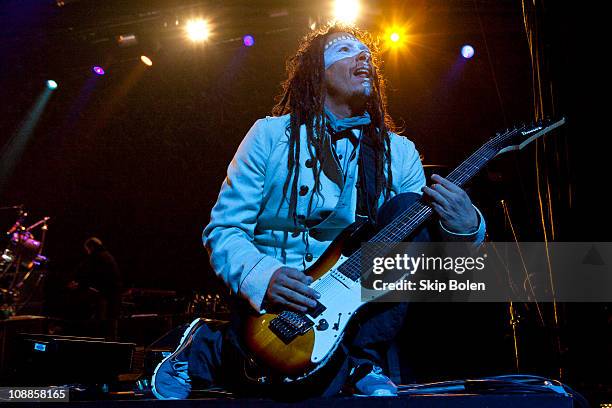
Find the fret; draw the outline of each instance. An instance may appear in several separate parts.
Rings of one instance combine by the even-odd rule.
[[[446,178],[461,187],[476,174],[507,145],[509,140],[521,132],[524,128],[507,131],[497,135],[482,146],[451,172]],[[433,215],[433,209],[421,201],[417,201],[371,238],[369,243],[394,243],[403,241]],[[356,282],[361,276],[361,260],[364,256],[368,258],[380,255],[372,247],[363,247],[355,251],[337,270],[348,278]],[[565,123],[564,118],[548,129],[552,129]],[[539,136],[547,132],[540,132]]]
[[[410,235],[427,220],[432,216],[433,210],[423,202],[417,201],[408,208],[394,220],[372,237],[369,241],[371,243],[388,243],[401,242]],[[497,151],[487,143],[471,155],[448,175],[447,179],[460,186],[469,180],[489,161],[496,155]],[[364,256],[369,258],[381,255],[373,252],[371,248],[368,253],[367,247],[363,247],[356,251],[338,268],[338,271],[348,278],[356,282],[361,277],[361,260]]]

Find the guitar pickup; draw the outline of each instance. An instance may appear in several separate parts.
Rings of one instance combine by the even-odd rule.
[[[322,313],[326,310],[326,307],[317,300],[317,305],[313,308],[309,308],[308,312],[306,313],[312,317],[312,318],[316,318]]]

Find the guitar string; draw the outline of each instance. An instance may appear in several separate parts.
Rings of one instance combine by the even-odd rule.
[[[465,172],[461,169],[465,163],[470,163],[475,157],[479,157],[483,159],[490,160],[491,157],[489,157],[491,152],[486,152],[490,154],[482,155],[481,153],[489,147],[488,143],[484,145],[473,154],[463,163],[447,176],[451,179],[455,177],[456,173],[460,173],[459,177],[457,177],[457,182],[462,183],[472,177],[474,172]],[[398,217],[405,223],[406,218],[415,216],[418,211],[426,211],[431,208],[420,203],[415,203],[414,207],[408,209]],[[384,229],[372,238],[372,241],[380,242],[384,242],[380,236],[389,232]],[[404,228],[400,229],[401,232],[406,232],[413,228],[415,223],[412,222],[407,224]],[[471,166],[476,169],[480,169],[484,163],[479,166]],[[398,237],[397,232],[395,237]],[[393,223],[397,224],[398,222]]]
[[[493,158],[499,149],[494,145],[498,142],[523,129],[519,128],[502,133],[491,139],[478,149],[448,175],[447,178],[452,179],[456,178],[455,183],[461,185],[466,181],[473,177],[485,164]],[[391,242],[402,239],[431,215],[433,211],[430,207],[425,205],[420,202],[417,202],[403,212],[393,223],[402,225],[394,230],[391,223],[391,231],[385,231],[386,227],[373,236],[369,242],[383,243],[387,242]],[[362,248],[360,248],[347,259],[337,270],[353,281],[357,281],[360,274],[355,277],[354,270],[355,267],[361,268]],[[336,278],[329,274],[323,277],[314,287],[321,295],[330,295],[329,290],[340,293],[345,290],[332,290],[336,288],[341,289],[342,286],[334,285]],[[339,270],[342,269],[353,269],[352,273],[348,271],[349,275],[345,275],[345,271]],[[381,239],[381,237],[388,237],[392,240],[385,239]],[[468,167],[467,171],[462,170],[463,167]],[[469,166],[473,169],[469,171]]]
[[[502,139],[525,128],[523,127],[499,135],[483,145],[447,176],[450,179],[457,178],[455,182],[461,185],[466,181],[473,177],[487,162],[494,158],[500,148],[494,145]],[[382,230],[371,239],[370,242],[375,242],[375,238],[380,234],[384,234],[386,241],[392,241],[398,239],[402,239],[409,234],[414,227],[419,225],[432,214],[432,207],[426,206],[419,202],[410,207],[398,217],[404,219],[414,217],[402,227],[396,228],[396,230],[386,231]],[[346,261],[338,268],[345,267],[351,268],[355,266],[355,261],[361,259],[360,248]],[[336,280],[331,275],[326,275],[323,282],[330,282],[323,288],[327,288]],[[355,281],[360,278],[352,273],[351,276],[346,276]],[[335,287],[343,290],[334,290],[334,292],[344,292],[344,289],[336,284]],[[385,243],[385,239],[377,242]],[[476,165],[472,164],[475,158]],[[394,224],[402,224],[401,221]],[[465,171],[464,167],[469,167]],[[361,266],[359,261],[357,266]],[[470,166],[473,170],[469,170]]]
[[[457,176],[456,182],[460,185],[472,177],[489,161],[495,156],[496,152],[492,147],[502,139],[507,137],[519,130],[513,130],[498,135],[490,140],[478,149],[469,157],[447,176],[450,180]],[[406,225],[395,230],[387,231],[386,235],[394,241],[405,238],[407,232],[408,233],[431,215],[432,211],[431,207],[426,206],[419,202],[411,206],[398,217],[396,224],[405,222],[407,218],[413,218]],[[355,267],[361,267],[361,262],[358,262],[362,257],[360,248],[343,263],[338,269],[344,275],[355,282],[360,278],[350,271],[348,276],[339,268],[348,269],[353,269],[353,273]],[[327,278],[334,278],[330,275],[326,275],[316,286],[317,290],[321,295],[329,295],[328,290],[334,289],[333,281]],[[383,229],[370,240],[370,242],[385,243],[385,241],[380,239],[380,235],[385,232]],[[471,171],[463,171],[462,168],[467,166],[475,169]],[[455,173],[459,173],[458,177]]]
[[[419,224],[429,216],[432,212],[431,208],[419,203],[413,207],[407,210],[398,218],[402,219],[411,217],[415,217],[407,224]],[[355,282],[358,278],[355,273],[354,268],[357,264],[356,260],[363,257],[360,252],[362,251],[358,249],[357,253],[350,257],[341,267],[353,269],[352,273],[348,277]],[[389,234],[386,233],[387,239],[396,240],[404,237],[401,235],[404,230],[410,230],[413,225],[408,225],[403,228],[399,228],[395,231],[391,230]],[[461,182],[473,176],[473,175],[464,173],[460,170],[457,170],[460,174],[457,180]],[[330,284],[319,287],[322,290],[318,292],[322,295],[329,295],[328,290]],[[370,242],[376,242],[377,233]],[[477,154],[473,154],[470,158],[473,158],[474,155],[481,156]],[[476,166],[470,166],[476,169],[480,168]],[[451,177],[454,172],[453,172],[448,176]],[[484,158],[490,155],[486,155]]]
[[[410,207],[403,213],[389,226],[389,231],[386,227],[373,237],[369,242],[391,242],[390,239],[396,241],[402,239],[424,220],[432,214],[431,208],[419,202]],[[492,139],[471,155],[468,159],[449,174],[448,178],[453,180],[458,172],[460,174],[455,181],[461,184],[474,175],[486,162],[492,158],[491,154],[494,151],[490,151],[483,155],[481,151],[486,151],[495,139]],[[356,261],[362,257],[361,250],[357,250],[345,263],[344,269],[353,269],[352,274],[349,270],[349,278],[356,280],[357,277],[355,273],[354,268],[361,265]],[[476,170],[467,172],[462,170],[465,163],[469,163],[475,159],[480,162],[480,166],[470,166]],[[402,224],[407,223],[402,227],[397,227],[393,232],[394,224]],[[413,219],[406,222],[409,217]],[[484,159],[486,160],[478,160],[478,158]]]
[[[316,285],[315,288],[322,296],[326,296],[333,295],[337,293],[343,292],[342,288],[337,285],[333,285],[336,279],[330,275],[326,275],[325,278]],[[419,209],[423,212],[412,222],[420,223],[420,221],[428,217],[431,210],[429,207]],[[351,275],[353,276],[347,276],[354,281],[358,280],[358,276]],[[411,214],[415,212],[414,210],[406,212]],[[344,262],[349,262],[350,259]]]

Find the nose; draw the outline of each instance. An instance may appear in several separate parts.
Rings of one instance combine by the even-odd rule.
[[[367,51],[361,51],[357,56],[357,61],[364,62],[370,62],[371,60],[371,54]]]

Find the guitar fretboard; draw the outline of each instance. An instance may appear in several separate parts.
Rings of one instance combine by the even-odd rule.
[[[406,209],[402,213],[370,239],[369,243],[397,243],[403,241],[432,216],[433,209],[421,201],[417,201]],[[510,137],[518,130],[513,130],[497,136],[486,143],[451,172],[446,178],[458,186],[462,186],[481,170],[499,151],[499,143],[501,139]],[[373,253],[374,249],[369,249],[370,252],[364,252],[373,246],[364,246],[349,257],[337,270],[353,281],[357,281],[361,275],[361,257],[369,258],[381,255]]]

